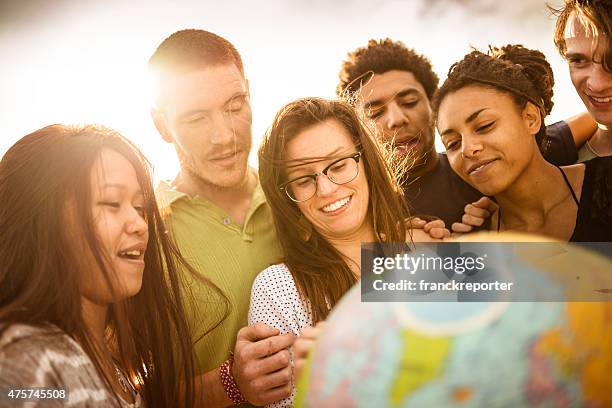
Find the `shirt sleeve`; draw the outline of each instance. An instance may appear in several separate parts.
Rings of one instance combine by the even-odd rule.
[[[57,369],[47,355],[49,351],[38,341],[31,341],[27,339],[22,339],[12,344],[6,345],[0,350],[0,389],[3,393],[7,393],[11,390],[25,390],[36,388],[66,389],[66,385],[62,382]],[[66,400],[56,399],[45,400],[39,399],[28,400],[15,397],[12,398],[3,394],[0,398],[0,406],[4,406],[3,403],[8,402],[11,407],[62,407]]]
[[[546,135],[540,147],[542,154],[547,161],[555,165],[560,166],[574,164],[578,159],[578,153],[570,127],[565,121],[560,121],[546,127]]]
[[[264,323],[280,330],[281,334],[290,333],[298,334],[303,327],[312,325],[307,311],[302,303],[291,274],[285,265],[281,264],[269,267],[257,276],[252,287],[248,320],[248,324]],[[296,392],[295,383],[290,396],[266,406],[268,408],[287,408],[292,407]],[[291,356],[293,350],[290,348]]]
[[[294,301],[298,294],[293,292],[295,286],[290,273],[283,271],[287,268],[283,265],[274,265],[261,272],[256,278],[252,287],[248,319],[249,324],[264,323],[280,330],[281,334],[290,333],[297,334],[300,330],[297,310],[298,306]]]

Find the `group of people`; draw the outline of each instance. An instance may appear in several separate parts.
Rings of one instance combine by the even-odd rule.
[[[151,117],[162,138],[173,145],[181,165],[178,177],[153,188],[149,164],[137,147],[113,130],[99,126],[49,125],[22,138],[4,154],[0,166],[0,390],[48,387],[67,389],[66,401],[75,406],[141,407],[259,405],[292,406],[296,377],[329,312],[360,277],[360,244],[440,240],[476,229],[529,232],[565,241],[612,241],[612,9],[608,3],[567,0],[559,14],[554,41],[568,63],[572,81],[588,112],[549,126],[543,124],[553,105],[553,71],[542,53],[516,44],[490,48],[487,52],[473,51],[452,66],[441,87],[428,59],[396,40],[375,40],[349,54],[341,69],[336,101],[310,97],[287,103],[277,114],[258,150],[259,171],[247,166],[252,137],[248,82],[238,50],[224,38],[203,30],[181,30],[164,39],[148,62],[155,85]],[[435,126],[447,152],[434,151]]]

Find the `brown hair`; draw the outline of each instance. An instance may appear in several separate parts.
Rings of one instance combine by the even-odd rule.
[[[485,53],[475,50],[466,55],[462,60],[452,65],[447,78],[434,97],[433,108],[436,117],[441,103],[445,96],[467,86],[479,86],[492,88],[511,96],[519,110],[523,110],[529,101],[540,109],[542,124],[536,138],[540,146],[545,141],[546,131],[543,118],[549,114],[553,106],[552,102],[554,79],[552,70],[544,55],[539,51],[525,48],[521,45],[507,45],[500,48],[490,47],[489,52]]]
[[[357,280],[342,255],[305,220],[297,206],[278,187],[286,181],[286,169],[285,150],[287,143],[300,133],[312,126],[329,119],[337,120],[350,134],[357,149],[362,152],[362,158],[369,185],[369,201],[368,216],[372,221],[378,242],[406,242],[406,230],[403,221],[408,215],[402,190],[394,177],[394,169],[390,166],[392,152],[383,153],[382,147],[368,126],[348,103],[317,98],[303,98],[288,104],[278,112],[259,149],[259,174],[262,186],[271,208],[279,240],[284,250],[285,262],[290,270],[301,295],[311,302],[313,321],[325,319],[329,311]]]
[[[565,39],[565,32],[567,24],[571,15],[574,14],[578,21],[597,38],[596,46],[598,46],[600,41],[604,41],[605,48],[603,57],[601,62],[603,67],[608,73],[612,73],[612,46],[609,41],[612,41],[612,1],[608,0],[565,0],[564,6],[558,9],[551,6],[548,7],[558,17],[555,26],[554,41],[560,54],[565,58],[567,49]]]
[[[158,104],[161,97],[160,90],[167,79],[172,77],[208,67],[229,64],[234,64],[244,78],[244,71],[242,59],[233,44],[224,38],[208,31],[195,29],[186,29],[175,32],[164,40],[149,59],[149,69],[156,84],[156,91],[155,100]]]
[[[408,48],[401,42],[387,38],[382,40],[369,39],[367,47],[361,47],[348,54],[348,58],[343,62],[339,77],[340,81],[336,89],[336,94],[340,97],[348,97],[360,89],[362,85],[368,81],[373,74],[381,74],[393,70],[406,71],[411,72],[423,87],[429,99],[431,99],[438,86],[438,76],[433,72],[431,62],[424,56],[417,53],[412,49]]]
[[[184,316],[182,283],[179,268],[189,271],[208,285],[211,294],[225,304],[219,315],[213,318],[210,330],[221,322],[228,311],[228,301],[222,293],[188,266],[168,237],[156,203],[151,180],[151,170],[144,157],[133,144],[113,130],[97,126],[71,127],[52,124],[23,137],[8,150],[0,163],[0,298],[0,335],[13,323],[36,325],[53,324],[78,341],[94,363],[112,395],[118,398],[102,371],[99,345],[94,342],[81,313],[80,278],[80,260],[75,248],[75,240],[82,240],[91,250],[96,264],[112,291],[112,273],[105,261],[108,256],[98,240],[92,214],[90,173],[103,148],[113,149],[127,159],[135,170],[145,201],[145,215],[149,236],[145,257],[144,278],[140,292],[132,297],[110,305],[106,336],[109,346],[131,375],[136,378],[141,394],[148,407],[194,406],[194,391],[195,361],[193,357],[192,337]],[[80,231],[69,230],[71,225],[76,225]],[[67,209],[67,203],[74,203],[74,208]]]

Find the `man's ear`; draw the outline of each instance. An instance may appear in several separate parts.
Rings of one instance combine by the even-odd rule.
[[[150,108],[150,114],[156,128],[164,141],[168,143],[173,143],[174,140],[168,129],[166,125],[166,119],[164,115],[161,111],[154,107]]]
[[[542,118],[540,114],[540,109],[536,105],[531,102],[527,102],[522,114],[524,120],[529,131],[532,135],[536,135],[540,129],[543,125]]]

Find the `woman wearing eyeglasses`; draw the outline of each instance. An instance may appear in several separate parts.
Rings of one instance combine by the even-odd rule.
[[[307,97],[288,104],[278,113],[259,150],[259,174],[263,189],[272,211],[278,236],[284,250],[285,262],[268,268],[259,274],[253,285],[249,315],[249,323],[263,322],[277,328],[283,333],[298,333],[303,329],[325,319],[330,310],[360,277],[360,252],[362,242],[404,242],[412,236],[415,241],[430,240],[430,236],[422,230],[408,230],[404,222],[409,215],[399,186],[376,138],[349,105],[343,102]],[[293,396],[271,405],[275,407],[291,406]],[[448,231],[435,228],[431,235],[440,237]]]

